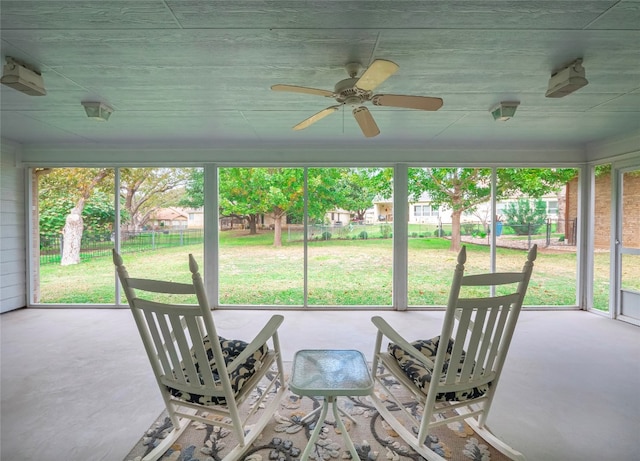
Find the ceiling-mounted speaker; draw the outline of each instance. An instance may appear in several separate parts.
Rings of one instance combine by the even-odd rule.
[[[568,66],[552,74],[548,85],[548,89],[545,96],[551,98],[560,98],[570,94],[587,85],[588,81],[585,77],[585,70],[582,64],[582,60],[580,57]]]
[[[46,91],[44,87],[44,82],[41,74],[33,69],[11,57],[7,57],[3,71],[3,75],[0,82],[27,95],[34,96],[41,96],[46,95]]]

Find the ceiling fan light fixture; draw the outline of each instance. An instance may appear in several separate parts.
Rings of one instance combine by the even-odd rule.
[[[113,112],[113,108],[101,102],[81,102],[85,110],[87,117],[93,120],[100,121],[107,121]]]
[[[578,58],[566,67],[553,73],[550,78],[547,91],[545,96],[549,98],[560,98],[570,94],[587,85],[588,81],[585,77],[585,70],[582,64],[582,58]]]
[[[503,101],[496,106],[490,110],[494,120],[499,121],[507,121],[515,115],[516,110],[520,103],[516,101]]]

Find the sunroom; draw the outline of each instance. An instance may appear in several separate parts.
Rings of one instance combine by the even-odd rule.
[[[192,252],[200,262],[220,326],[243,338],[274,311],[285,315],[282,338],[287,362],[302,347],[357,348],[370,358],[375,334],[369,318],[377,314],[403,326],[411,338],[441,321],[458,247],[468,246],[470,271],[499,271],[520,266],[530,245],[538,244],[539,255],[490,422],[492,429],[531,459],[634,459],[639,414],[640,236],[640,59],[638,52],[640,9],[635,1],[562,2],[552,8],[545,2],[464,2],[333,2],[310,4],[147,0],[143,2],[2,1],[2,60],[7,62],[1,87],[1,196],[2,459],[122,459],[162,408],[108,251],[118,249],[131,269],[164,278],[188,278],[187,255]],[[345,101],[344,81],[360,76],[378,60],[397,65],[372,92]],[[75,252],[63,235],[67,216],[80,204],[82,243]],[[517,222],[518,203],[533,206],[542,199],[545,209],[537,222]],[[8,85],[14,75],[39,75],[27,85],[34,96]],[[563,71],[582,75],[564,95],[556,88]],[[356,184],[368,196],[365,206],[346,199]],[[272,207],[249,208],[248,193],[260,194]],[[397,95],[423,98],[408,102]]]

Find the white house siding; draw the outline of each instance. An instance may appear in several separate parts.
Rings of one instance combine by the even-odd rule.
[[[17,146],[3,140],[0,144],[0,312],[5,312],[26,306],[26,241],[25,216],[24,170],[16,167],[16,160],[19,151]]]

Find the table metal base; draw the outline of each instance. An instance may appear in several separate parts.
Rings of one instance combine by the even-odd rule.
[[[361,461],[358,455],[355,447],[340,417],[340,413],[342,413],[350,419],[355,424],[355,420],[350,416],[337,407],[337,396],[327,396],[324,400],[322,406],[304,417],[303,421],[307,419],[311,416],[320,411],[320,415],[309,441],[299,461],[307,461],[310,454],[314,448],[324,422],[325,422],[329,404],[331,404],[333,413],[336,423],[342,434],[343,439],[352,457],[352,460]]]

